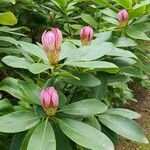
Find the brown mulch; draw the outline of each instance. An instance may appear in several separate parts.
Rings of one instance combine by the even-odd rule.
[[[137,121],[141,127],[142,127],[145,134],[148,139],[150,140],[150,90],[147,90],[142,87],[138,85],[134,85],[132,88],[135,94],[135,98],[136,98],[138,102],[132,102],[130,105],[124,106],[135,111],[139,112],[142,116],[141,118],[137,120]],[[118,145],[117,145],[115,150],[150,150],[150,144],[148,145],[143,145],[131,142],[128,140],[121,138],[120,137],[119,141]]]

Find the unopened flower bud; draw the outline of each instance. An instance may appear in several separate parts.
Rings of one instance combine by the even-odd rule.
[[[85,46],[90,44],[93,38],[93,29],[89,26],[85,26],[82,30],[81,28],[80,35],[80,39],[83,46]]]
[[[45,31],[42,36],[42,44],[45,51],[45,53],[46,53],[50,63],[53,65],[56,65],[57,64],[59,60],[59,56],[61,49],[62,39],[62,35],[61,31],[57,28],[54,28],[50,31]]]
[[[42,106],[46,112],[48,116],[49,115],[50,116],[55,115],[56,112],[59,104],[59,98],[58,93],[54,87],[49,87],[47,88],[42,90],[40,94],[40,99]]]
[[[123,9],[119,11],[118,16],[118,20],[121,28],[125,28],[127,26],[128,22],[128,12],[124,9]]]

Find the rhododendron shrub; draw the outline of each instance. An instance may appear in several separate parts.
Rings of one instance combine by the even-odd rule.
[[[93,0],[86,1],[78,0],[54,0],[50,1],[46,0],[30,0],[26,1],[12,0],[1,0],[0,5],[1,10],[0,17],[0,56],[1,60],[0,65],[0,133],[0,149],[23,150],[104,150],[114,150],[119,135],[136,142],[147,144],[148,140],[140,127],[135,121],[142,116],[137,112],[124,108],[120,108],[120,104],[135,101],[132,91],[127,84],[141,83],[148,88],[149,80],[149,39],[149,1],[132,1],[116,0],[112,2],[105,0],[101,1]]]

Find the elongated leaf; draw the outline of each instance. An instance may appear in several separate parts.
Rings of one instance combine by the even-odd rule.
[[[16,56],[13,56],[9,55],[11,56],[6,56],[1,60],[7,65],[15,68],[19,68],[28,69],[31,64],[31,62],[30,62],[25,58],[24,57],[20,58]]]
[[[106,111],[107,110],[107,106],[103,103],[95,99],[87,99],[77,102],[72,103],[61,108],[60,111],[66,114],[77,116],[90,116],[102,113]]]
[[[17,46],[18,44],[17,40],[15,40],[15,39],[8,36],[0,36],[0,41],[3,41],[8,42]]]
[[[144,32],[139,30],[134,27],[130,27],[126,30],[126,34],[132,38],[135,39],[147,40],[148,42],[150,39],[147,35],[146,37],[146,34]]]
[[[141,143],[148,143],[148,141],[146,137],[144,135],[141,129],[134,121],[122,116],[118,115],[114,115],[102,114],[104,115],[99,115],[99,120],[106,126],[115,132],[131,140]]]
[[[111,9],[110,8],[106,8],[105,10],[104,8],[101,12],[106,15],[110,17],[117,18],[117,13]]]
[[[111,51],[107,53],[109,54],[106,55],[115,56],[119,56],[123,57],[134,58],[138,59],[136,55],[133,53],[127,50],[122,49],[114,47],[115,48]]]
[[[28,101],[28,99],[26,97],[25,93],[24,93],[19,85],[18,80],[10,77],[8,77],[4,79],[0,84],[0,89],[1,91],[5,91],[12,95],[13,96],[19,99]]]
[[[37,127],[31,136],[31,137],[28,144],[27,150],[45,150],[49,149],[50,150],[56,150],[56,144],[55,137],[53,129],[51,125],[48,121],[44,121],[46,122],[41,122]]]
[[[62,47],[59,60],[61,60],[65,58],[72,57],[74,54],[76,50],[76,46],[71,42],[67,41],[68,42],[64,42],[62,45]]]
[[[91,15],[87,14],[81,14],[81,18],[87,23],[91,26],[95,28],[99,27],[98,26],[98,23],[96,21]]]
[[[67,78],[63,79],[65,82],[70,83],[73,85],[84,86],[93,87],[97,86],[101,84],[100,80],[92,75],[88,74],[78,74],[75,76],[79,79],[71,79]]]
[[[62,131],[71,139],[78,144],[84,147],[95,150],[101,150],[99,149],[106,150],[114,150],[114,146],[111,141],[106,135],[92,127],[86,124],[76,120],[67,118],[65,119],[59,119],[58,122]]]
[[[118,26],[119,25],[118,21],[114,18],[106,16],[105,16],[101,18],[105,19],[104,20],[110,23]]]
[[[13,106],[8,99],[3,99],[1,100],[0,101],[0,113],[1,111],[5,111],[5,110],[9,112],[11,110],[13,110]]]
[[[20,150],[27,150],[28,143],[32,134],[34,130],[34,128],[31,128],[27,133],[25,137],[22,142],[21,147],[20,145]]]
[[[82,47],[76,50],[74,54],[67,60],[71,61],[69,60],[78,61],[85,61],[94,60],[99,58],[105,55],[110,51],[113,49],[113,45],[112,44],[108,42],[103,42],[105,43],[101,43],[101,46],[95,44],[94,46],[92,43],[92,45],[84,47]]]
[[[19,132],[27,130],[35,126],[39,123],[40,120],[39,119],[33,112],[29,111],[17,111],[0,117],[0,132],[11,133]]]
[[[134,111],[128,109],[120,108],[111,108],[109,109],[108,109],[106,113],[110,114],[119,115],[123,116],[124,117],[131,119],[136,119],[141,117],[142,116],[138,113]]]
[[[7,12],[5,13],[0,13],[0,24],[5,25],[15,25],[17,22],[17,20],[15,16],[12,12]]]
[[[83,68],[96,69],[102,71],[113,73],[115,73],[119,71],[119,69],[115,64],[103,61],[94,61],[80,62],[73,62],[69,61],[71,62],[66,62],[63,64],[67,65],[79,67]]]
[[[28,52],[28,53],[38,57],[46,61],[48,61],[48,59],[43,49],[38,46],[34,44],[29,43],[22,41],[18,41],[18,43],[21,47],[22,49],[21,50]]]
[[[137,45],[136,42],[129,38],[124,37],[120,37],[122,38],[119,38],[114,41],[113,41],[115,46],[118,47],[125,47],[136,46]]]
[[[115,0],[118,4],[126,8],[126,9],[130,9],[132,6],[132,0]]]
[[[48,64],[40,63],[33,63],[35,64],[31,64],[29,68],[30,72],[32,72],[34,74],[38,74],[43,72],[53,67]]]

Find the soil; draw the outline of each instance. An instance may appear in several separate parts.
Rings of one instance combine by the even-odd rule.
[[[137,121],[141,127],[142,127],[145,134],[149,141],[150,143],[150,90],[147,90],[142,87],[138,85],[134,85],[132,88],[135,94],[135,98],[137,99],[137,102],[133,102],[129,105],[126,105],[125,107],[133,110],[139,112],[142,116],[141,118],[137,120]],[[147,145],[143,144],[138,144],[122,138],[120,138],[119,141],[118,145],[116,146],[116,150],[150,150],[150,144]]]

